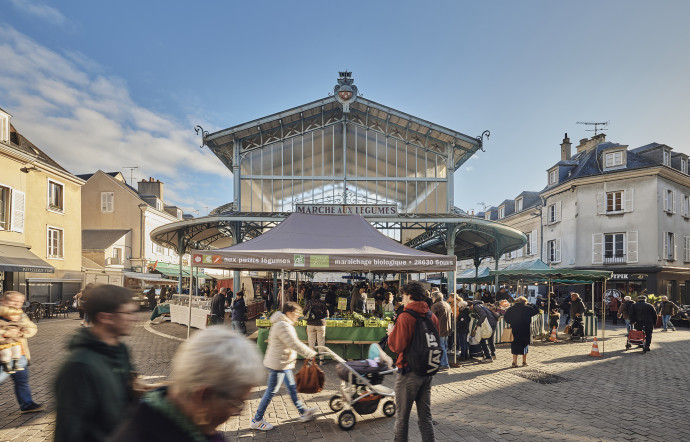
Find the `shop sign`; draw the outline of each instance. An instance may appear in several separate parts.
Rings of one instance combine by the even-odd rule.
[[[295,213],[315,214],[338,215],[345,215],[358,214],[364,216],[398,216],[398,208],[396,204],[374,205],[355,205],[333,204],[296,204],[295,209]]]
[[[366,302],[367,312],[374,312],[376,308],[375,303],[375,299],[367,299]]]
[[[340,310],[346,310],[347,308],[347,298],[343,297],[339,297],[338,300],[338,304],[337,309]]]
[[[625,280],[629,279],[628,276],[628,274],[618,274],[614,273],[611,278],[612,280],[621,279],[625,279]]]

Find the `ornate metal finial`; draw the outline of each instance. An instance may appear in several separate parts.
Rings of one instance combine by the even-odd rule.
[[[205,144],[205,137],[209,135],[208,131],[204,131],[202,127],[200,125],[196,125],[194,129],[196,134],[198,135],[201,131],[202,139],[202,143],[200,147],[201,148],[203,148]]]
[[[483,138],[486,137],[487,141],[490,137],[490,131],[488,130],[484,130],[481,135],[476,137],[476,138],[480,143],[480,148],[484,153],[485,151],[483,147]]]
[[[354,80],[352,77],[352,72],[346,71],[339,71],[340,76],[337,80],[338,84],[334,88],[333,93],[336,101],[342,105],[344,113],[349,113],[349,105],[355,101],[358,94],[358,88],[353,84]]]

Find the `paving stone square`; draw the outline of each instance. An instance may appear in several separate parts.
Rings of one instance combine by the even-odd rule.
[[[497,346],[497,361],[488,364],[470,363],[435,376],[432,391],[432,410],[437,441],[533,441],[537,440],[588,441],[688,440],[687,412],[690,408],[688,391],[690,358],[690,331],[681,324],[676,332],[654,332],[651,352],[644,354],[638,349],[625,350],[625,327],[607,324],[606,339],[598,343],[602,358],[589,357],[592,343],[572,343],[564,339],[557,343],[536,343],[530,346],[529,367],[510,368],[511,357],[508,345]],[[301,423],[285,389],[275,397],[266,414],[266,419],[276,426],[272,431],[264,433],[249,429],[249,422],[259,403],[265,384],[256,388],[241,415],[229,419],[220,429],[229,441],[266,440],[299,441],[325,440],[384,441],[393,440],[394,418],[386,418],[380,408],[372,415],[356,415],[357,423],[351,432],[342,431],[337,424],[338,414],[331,411],[328,404],[330,397],[337,392],[339,382],[333,361],[323,367],[326,374],[326,386],[320,394],[302,395],[307,405],[320,408],[314,422]],[[67,342],[81,324],[74,312],[68,319],[41,320],[37,335],[29,341],[31,352],[30,383],[35,401],[47,405],[43,413],[19,414],[11,379],[0,384],[0,441],[52,441],[55,413],[52,385]],[[146,382],[164,381],[169,374],[171,357],[187,333],[186,327],[172,323],[149,324],[147,312],[140,312],[140,321],[131,337],[126,338],[135,364]],[[529,379],[536,373],[556,375],[564,379],[560,382],[542,384]],[[410,422],[410,440],[421,440],[414,407]],[[384,385],[393,388],[394,375],[386,377]]]

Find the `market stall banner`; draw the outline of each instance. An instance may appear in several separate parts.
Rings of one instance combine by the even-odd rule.
[[[210,250],[191,250],[192,266],[208,268],[220,268],[240,270],[344,271],[428,272],[435,271],[455,271],[457,256],[431,253],[407,247],[382,234],[360,215],[312,215],[300,213],[294,213],[267,232],[246,242],[222,249]]]

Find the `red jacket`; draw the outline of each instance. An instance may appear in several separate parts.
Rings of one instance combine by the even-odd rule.
[[[416,320],[412,315],[401,313],[397,319],[395,325],[388,338],[388,345],[391,350],[398,354],[396,364],[398,368],[404,368],[407,364],[405,357],[405,351],[410,343],[415,329]],[[427,303],[423,301],[413,301],[406,305],[405,310],[412,310],[420,315],[425,315],[429,311],[429,307]],[[432,321],[438,331],[439,329],[439,322],[436,316],[432,314]]]

